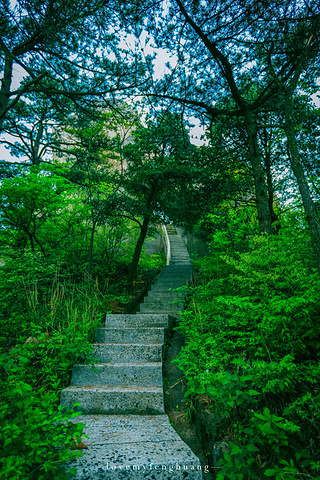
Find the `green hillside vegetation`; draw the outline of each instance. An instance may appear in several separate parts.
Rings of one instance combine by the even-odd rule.
[[[145,246],[148,239],[158,237],[161,225],[169,222],[204,240],[211,254],[193,257],[194,273],[187,306],[178,327],[186,341],[176,360],[187,386],[185,417],[200,420],[203,409],[215,419],[205,447],[214,480],[320,480],[320,371],[320,228],[319,137],[320,6],[318,0],[169,0],[165,2],[104,0],[1,0],[0,9],[0,147],[5,146],[13,157],[0,159],[0,470],[3,480],[63,480],[63,462],[78,455],[83,426],[71,423],[75,411],[58,409],[61,390],[69,385],[73,363],[93,363],[91,342],[106,313],[133,311],[151,278],[164,264],[164,252],[149,255]],[[194,140],[191,134],[194,123],[202,130]]]
[[[127,292],[126,272],[132,256],[137,229],[127,222],[113,227],[98,229],[92,277],[88,275],[85,267],[88,263],[88,235],[69,239],[63,246],[44,257],[41,251],[32,252],[28,249],[5,247],[2,258],[6,262],[0,269],[1,338],[0,375],[1,388],[0,439],[2,447],[0,457],[2,478],[13,479],[63,479],[64,475],[61,466],[65,460],[80,453],[69,448],[81,442],[82,424],[73,425],[70,421],[76,414],[71,410],[59,411],[60,391],[70,384],[72,368],[75,363],[93,363],[91,344],[96,326],[102,325],[106,313],[114,311],[125,311],[125,307],[142,291],[147,274],[156,271],[163,263],[163,255],[141,256],[140,266],[132,288]],[[114,252],[106,254],[106,247],[113,237],[118,241]],[[47,224],[48,232],[52,231]]]
[[[310,254],[308,234],[298,221],[298,214],[282,216],[280,233],[276,236],[261,236],[255,233],[257,226],[252,210],[245,208],[238,212],[225,205],[207,217],[203,224],[210,240],[211,255],[195,262],[194,285],[190,293],[190,302],[179,327],[185,333],[186,343],[176,361],[184,373],[188,386],[186,394],[191,400],[190,410],[197,396],[219,419],[217,429],[211,433],[222,456],[214,465],[217,479],[262,479],[266,477],[287,480],[298,478],[319,478],[319,430],[320,426],[319,355],[319,302],[320,291],[319,276],[314,267],[314,258]]]

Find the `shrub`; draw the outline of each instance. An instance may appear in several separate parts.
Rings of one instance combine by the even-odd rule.
[[[0,466],[3,480],[24,480],[67,479],[62,463],[77,456],[78,452],[69,449],[76,443],[80,443],[84,425],[80,423],[74,423],[69,420],[78,415],[71,409],[63,411],[56,409],[58,384],[54,385],[54,391],[48,391],[45,386],[36,388],[27,381],[31,377],[28,365],[33,359],[32,349],[27,347],[23,348],[16,347],[7,354],[1,354],[0,358],[1,384],[0,411]],[[40,381],[38,375],[38,382],[32,381],[33,385]]]
[[[212,256],[198,262],[197,286],[193,288],[191,301],[183,316],[180,326],[186,337],[186,343],[177,360],[179,366],[184,372],[188,385],[187,395],[205,394],[210,398],[211,408],[227,421],[227,428],[216,441],[228,441],[229,449],[216,465],[217,479],[262,479],[268,477],[287,480],[299,478],[320,478],[319,433],[320,429],[319,350],[320,326],[320,285],[319,276],[313,268],[313,259],[308,250],[309,241],[307,233],[301,229],[284,226],[278,236],[253,236],[247,239],[247,248],[243,251],[223,250],[219,244],[215,253],[214,243]]]

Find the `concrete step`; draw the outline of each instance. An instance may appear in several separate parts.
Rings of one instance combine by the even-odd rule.
[[[148,296],[146,298],[150,299],[153,298],[160,298],[165,299],[169,301],[173,301],[177,299],[181,300],[183,302],[186,296],[186,291],[184,290],[175,290],[165,291],[165,292],[153,289],[150,289],[152,290],[148,292]]]
[[[166,277],[162,277],[157,280],[154,285],[161,285],[165,284],[170,285],[172,289],[175,289],[181,287],[179,286],[187,285],[189,282],[189,278],[184,277],[178,278],[174,279],[176,280],[169,279]]]
[[[177,317],[179,311],[183,310],[183,306],[181,305],[172,305],[168,304],[167,306],[164,306],[156,304],[146,304],[144,305],[140,305],[140,311],[144,313],[159,313],[165,311],[174,317]]]
[[[157,278],[161,278],[165,276],[169,276],[167,277],[173,279],[177,277],[186,276],[191,275],[190,269],[190,265],[183,265],[181,269],[181,265],[176,265],[172,264],[174,265],[169,265],[168,269],[163,271],[159,274]]]
[[[171,255],[182,256],[187,256],[189,255],[187,249],[185,248],[176,248],[176,247],[171,249]]]
[[[164,276],[165,277],[158,278],[158,279],[151,287],[151,289],[157,285],[159,284],[167,283],[167,284],[171,283],[171,289],[174,290],[181,287],[180,286],[184,287],[181,289],[183,290],[187,289],[187,285],[191,279],[191,277],[182,277],[182,278],[175,281],[168,279]],[[177,284],[178,286],[179,287],[175,287],[174,284]]]
[[[73,368],[71,383],[72,386],[97,386],[101,385],[118,386],[162,386],[162,362],[144,362],[142,363],[130,363],[98,364],[92,365],[76,364]]]
[[[192,275],[192,266],[190,265],[181,265],[183,266],[177,265],[170,265],[165,268],[164,267],[159,275],[159,276],[163,276],[168,274],[173,275],[180,275],[182,274],[190,276]]]
[[[180,266],[175,265],[173,266],[169,264],[169,265],[164,266],[162,270],[161,269],[161,273],[170,270],[178,271],[181,270],[192,270],[192,267]]]
[[[156,305],[156,306],[161,308],[161,305],[164,309],[168,306],[183,306],[184,304],[184,299],[172,298],[167,298],[157,295],[156,294],[153,298],[152,296],[145,297],[144,302],[139,306],[148,305]]]
[[[182,257],[184,258],[172,256],[170,261],[170,265],[175,266],[191,266],[191,262],[189,258],[187,257]]]
[[[72,407],[74,403],[80,403],[81,407],[74,408],[86,414],[126,414],[149,415],[155,415],[164,414],[163,389],[161,386],[142,387],[122,386],[113,386],[104,385],[100,386],[71,386],[61,391],[61,405],[64,407]]]
[[[164,279],[160,279],[153,285],[156,286],[167,287],[173,289],[177,289],[181,287],[186,287],[189,283],[189,279],[181,279],[174,281],[163,278]]]
[[[164,328],[122,328],[97,328],[95,334],[95,339],[97,343],[139,343],[143,338],[143,341],[149,344],[154,343],[164,343]]]
[[[172,284],[176,284],[179,282],[184,282],[192,278],[185,274],[174,275],[174,274],[165,274],[163,275],[158,277],[155,283],[162,282],[160,281],[172,282]]]
[[[172,251],[171,249],[171,259],[172,257],[173,256],[187,258],[189,258],[189,255],[187,250],[186,249],[184,250],[180,249],[182,250],[173,249]]]
[[[119,362],[123,363],[142,362],[162,362],[162,344],[132,344],[100,343],[93,345],[93,355],[96,360],[97,358],[97,363],[115,363]]]
[[[151,288],[151,289],[148,293],[148,295],[153,292],[157,292],[168,293],[173,292],[178,293],[179,291],[184,292],[186,291],[187,285],[183,285],[175,288],[171,287],[171,285],[167,284],[154,284]]]
[[[191,278],[191,276],[188,272],[184,272],[183,271],[175,273],[173,272],[164,272],[161,276],[161,273],[157,278],[155,283],[161,280],[171,281],[174,283],[176,283],[178,281],[184,281]]]
[[[191,264],[190,258],[188,254],[177,254],[173,252],[172,251],[170,259],[170,264],[172,264],[175,260],[175,262],[182,261],[180,262],[188,260]]]
[[[144,479],[175,480],[202,480],[201,464],[191,450],[181,439],[170,424],[167,415],[148,416],[130,415],[110,415],[106,416],[100,415],[83,415],[72,420],[76,422],[80,422],[86,425],[85,434],[89,437],[82,440],[88,447],[78,459],[67,464],[66,469],[77,468],[77,474],[68,476],[70,480],[140,480]]]
[[[167,314],[150,314],[146,315],[140,314],[110,314],[106,316],[105,326],[108,327],[118,328],[122,327],[126,328],[137,327],[161,327],[166,328],[168,327],[169,319]],[[152,343],[151,341],[146,343]]]

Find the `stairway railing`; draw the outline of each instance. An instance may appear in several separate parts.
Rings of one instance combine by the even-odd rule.
[[[165,225],[163,225],[161,226],[164,234],[165,243],[166,259],[166,265],[168,265],[170,264],[171,254],[171,247],[169,238],[167,230]]]

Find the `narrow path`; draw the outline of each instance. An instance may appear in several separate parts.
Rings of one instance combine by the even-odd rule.
[[[70,466],[77,468],[77,475],[70,475],[70,479],[84,480],[121,479],[170,479],[175,480],[183,479],[202,480],[202,474],[200,461],[178,435],[170,424],[164,408],[162,369],[162,349],[172,322],[183,308],[187,290],[179,287],[187,286],[191,276],[192,268],[185,243],[174,227],[168,225],[167,230],[171,248],[170,264],[164,267],[141,306],[138,314],[107,315],[105,327],[96,330],[95,356],[100,362],[93,367],[89,365],[74,365],[71,386],[63,390],[61,396],[61,406],[71,406],[76,402],[80,402],[83,415],[75,420],[83,422],[86,426],[85,433],[90,437],[84,441],[88,448],[83,456]]]

